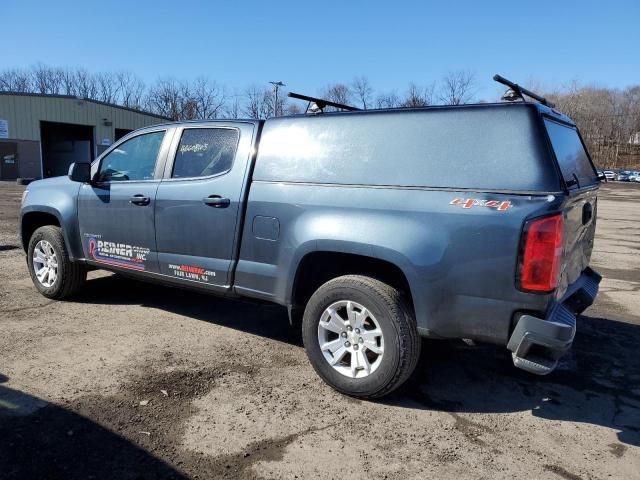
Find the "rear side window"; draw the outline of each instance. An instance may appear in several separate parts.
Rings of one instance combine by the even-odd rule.
[[[98,181],[104,182],[123,181],[131,181],[150,180],[154,178],[154,172],[157,159],[165,132],[161,131],[141,135],[134,137],[119,145],[102,159],[98,175]]]
[[[577,180],[576,187],[582,187],[593,184],[597,182],[597,177],[594,169],[590,161],[584,146],[575,128],[563,125],[545,118],[545,123],[552,145],[553,149],[563,175],[565,181],[573,184]]]
[[[184,130],[177,150],[172,173],[172,178],[188,178],[212,176],[227,172],[231,169],[237,148],[239,133],[237,129],[217,128],[196,128]]]

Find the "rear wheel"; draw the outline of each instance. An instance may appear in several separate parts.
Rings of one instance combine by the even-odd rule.
[[[51,299],[61,299],[74,294],[81,288],[86,278],[86,269],[81,265],[71,262],[66,248],[60,227],[48,225],[39,228],[34,232],[29,241],[27,256],[27,262],[32,281],[41,294]]]
[[[420,342],[413,313],[406,301],[398,290],[373,278],[356,275],[350,275],[336,278],[322,285],[311,297],[305,310],[303,321],[303,340],[307,354],[316,372],[331,386],[342,393],[361,398],[379,398],[391,392],[407,380],[415,368],[420,352]]]

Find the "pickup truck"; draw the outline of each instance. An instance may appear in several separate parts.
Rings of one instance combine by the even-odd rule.
[[[287,306],[291,324],[300,329],[308,358],[320,377],[339,392],[362,398],[382,397],[402,384],[416,367],[424,337],[488,342],[508,348],[517,367],[539,375],[550,373],[573,342],[577,316],[595,300],[600,276],[589,267],[596,222],[598,176],[574,122],[552,107],[523,99],[518,102],[299,115],[261,120],[230,120],[169,123],[137,130],[118,141],[92,163],[73,163],[68,176],[35,181],[24,191],[19,228],[34,286],[47,298],[62,299],[78,293],[89,269],[102,268],[140,279],[233,297],[249,297]]]

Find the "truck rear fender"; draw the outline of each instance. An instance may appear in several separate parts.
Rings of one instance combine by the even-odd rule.
[[[367,214],[360,211],[349,215],[343,211],[338,214],[330,212],[301,215],[291,233],[291,237],[299,243],[289,262],[287,274],[282,277],[288,279],[283,291],[275,293],[282,296],[283,303],[301,309],[311,293],[323,283],[336,276],[357,273],[376,277],[403,291],[411,302],[418,319],[427,319],[425,301],[419,293],[411,289],[420,284],[417,266],[422,274],[429,271],[436,277],[447,248],[446,234],[407,217],[384,215],[382,219],[380,213]]]

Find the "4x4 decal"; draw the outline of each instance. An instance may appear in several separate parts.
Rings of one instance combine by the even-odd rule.
[[[475,206],[487,207],[494,208],[498,211],[505,211],[513,206],[510,201],[488,200],[474,199],[454,198],[450,203],[450,205],[455,205],[462,206],[462,208],[469,209]]]

